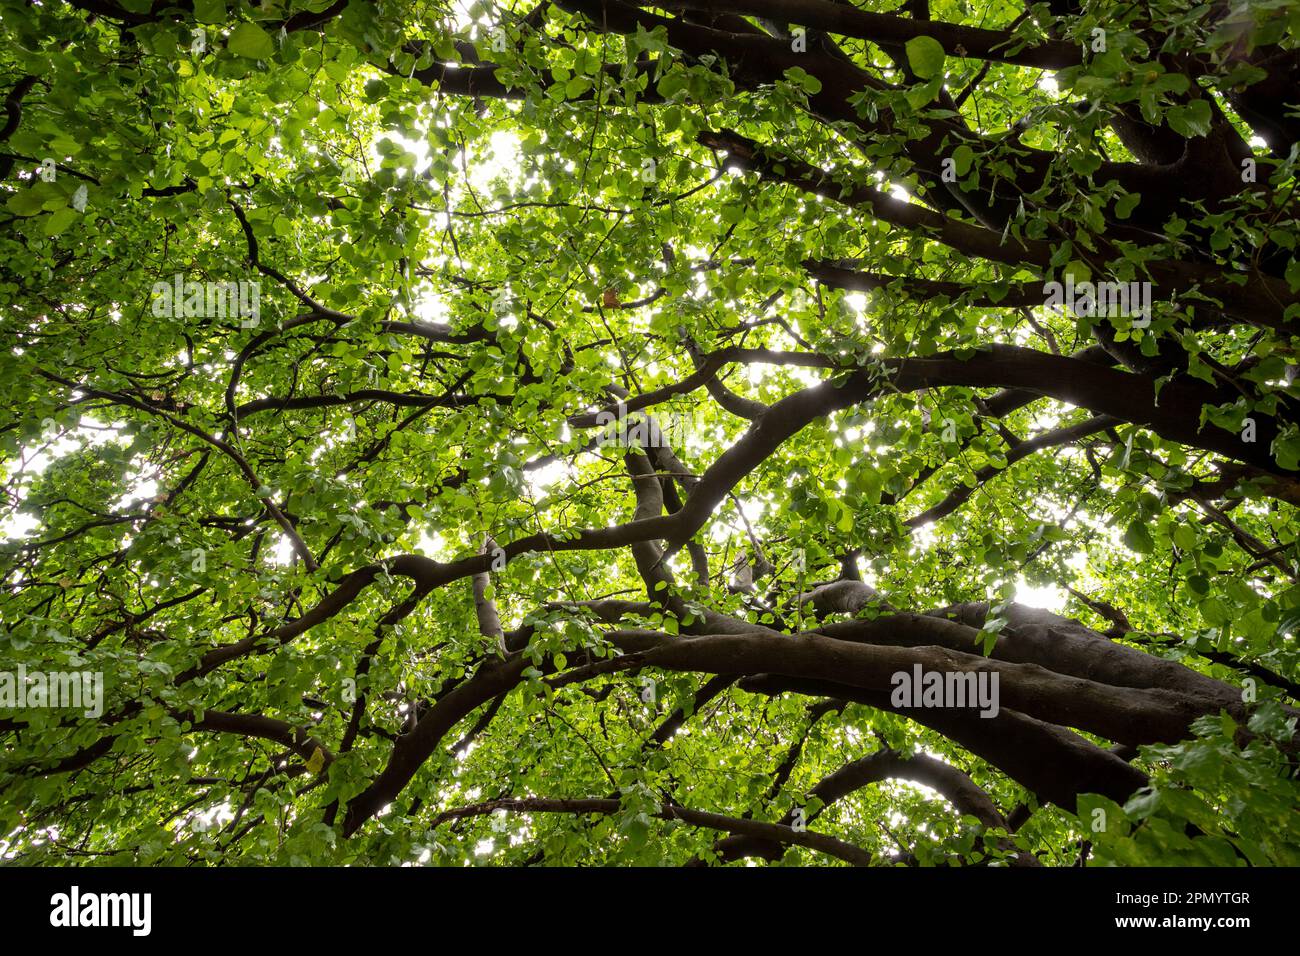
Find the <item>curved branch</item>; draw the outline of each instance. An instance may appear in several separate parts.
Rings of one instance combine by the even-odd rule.
[[[696,826],[813,849],[857,866],[869,866],[874,858],[866,850],[825,834],[794,830],[790,827],[744,819],[668,804],[652,815],[665,820],[678,820]],[[621,808],[620,800],[603,798],[559,799],[529,798],[511,798],[451,809],[440,813],[430,826],[435,827],[449,820],[490,814],[500,810],[516,813],[544,813],[607,814],[617,813]]]

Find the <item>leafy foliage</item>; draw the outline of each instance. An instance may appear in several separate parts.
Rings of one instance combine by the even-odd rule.
[[[1293,772],[1287,755],[1277,747],[1295,735],[1294,718],[1285,718],[1277,706],[1269,703],[1250,719],[1250,730],[1257,733],[1244,747],[1238,744],[1239,726],[1229,719],[1201,718],[1192,725],[1197,737],[1179,744],[1144,748],[1144,756],[1154,764],[1152,785],[1134,796],[1123,808],[1110,807],[1121,826],[1087,827],[1095,832],[1095,861],[1112,865],[1295,866],[1298,858]],[[1105,808],[1105,798],[1097,798],[1088,809]]]
[[[781,0],[526,3],[432,0],[205,0],[178,6],[134,0],[0,0],[0,326],[1,672],[102,674],[102,714],[0,703],[0,855],[18,863],[680,864],[690,862],[1074,865],[1088,842],[1093,863],[1296,864],[1300,393],[1295,384],[1300,272],[1294,192],[1300,140],[1298,12],[1283,0],[1245,4]],[[999,674],[1002,717],[893,706],[889,675],[914,666]],[[1048,283],[1147,283],[1151,312],[1046,307]],[[1096,834],[1088,812],[1100,806],[1117,825]]]

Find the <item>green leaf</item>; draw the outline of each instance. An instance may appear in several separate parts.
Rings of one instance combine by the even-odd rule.
[[[275,45],[271,36],[256,23],[245,22],[238,25],[229,36],[227,45],[230,51],[240,56],[257,60],[270,60],[275,52]]]
[[[317,774],[323,769],[325,762],[325,753],[320,747],[316,747],[306,764],[307,771],[313,774]]]
[[[809,94],[815,94],[821,91],[822,85],[820,80],[798,67],[793,67],[785,70],[785,77],[791,82],[799,86]]]
[[[1115,216],[1119,219],[1128,219],[1135,208],[1139,205],[1141,198],[1140,193],[1126,193],[1115,200],[1114,208]]]
[[[1183,106],[1176,106],[1169,110],[1166,117],[1169,124],[1174,130],[1184,136],[1204,136],[1209,133],[1212,115],[1209,103],[1203,99],[1197,99]]]
[[[227,13],[225,0],[195,0],[194,9],[194,17],[199,23],[217,24],[226,22]]]
[[[1124,544],[1134,551],[1143,554],[1151,553],[1156,548],[1145,521],[1141,519],[1136,519],[1128,525],[1123,537]]]
[[[836,527],[843,532],[848,532],[852,530],[854,526],[854,517],[853,513],[850,509],[842,507],[836,522]]]
[[[954,149],[951,157],[954,162],[954,168],[958,176],[965,176],[969,172],[974,155],[973,151],[969,146],[962,144]]]
[[[60,234],[79,217],[78,213],[70,207],[64,207],[51,214],[45,224],[43,230],[47,236],[55,236]]]
[[[938,76],[942,73],[945,61],[945,53],[941,44],[934,38],[922,35],[905,42],[905,51],[909,64],[919,78],[928,79]]]
[[[1300,290],[1300,259],[1293,258],[1289,260],[1284,273],[1284,277],[1288,284],[1290,291],[1294,292]]]
[[[43,210],[45,196],[35,188],[29,188],[17,192],[10,196],[6,203],[6,208],[17,216],[26,217],[35,216]]]

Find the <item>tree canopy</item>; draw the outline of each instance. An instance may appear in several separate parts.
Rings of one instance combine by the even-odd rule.
[[[0,699],[0,858],[19,863],[1042,865],[1300,863],[1296,722],[1300,700],[1300,393],[1299,10],[1286,0],[1121,3],[1114,0],[456,0],[0,0],[0,483],[0,671],[16,676]],[[992,709],[899,700],[897,674],[971,675],[995,689]],[[32,675],[97,674],[103,706],[40,706]]]

